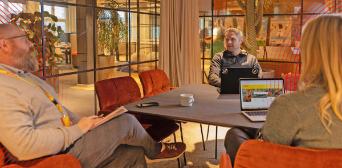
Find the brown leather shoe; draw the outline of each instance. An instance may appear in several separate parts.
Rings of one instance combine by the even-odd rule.
[[[175,142],[177,143],[164,143],[162,144],[166,147],[152,160],[158,159],[159,160],[167,160],[176,159],[182,155],[185,152],[186,146],[185,144],[180,142]]]

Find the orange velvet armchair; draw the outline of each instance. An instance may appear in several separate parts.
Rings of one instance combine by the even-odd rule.
[[[293,147],[284,145],[274,144],[268,142],[256,140],[248,140],[241,145],[238,152],[236,157],[235,162],[234,168],[295,168],[342,168],[342,149],[312,149],[300,147]],[[222,154],[220,164],[220,168],[231,168],[231,163],[227,154]]]
[[[100,110],[103,112],[110,112],[123,105],[137,101],[141,99],[141,96],[139,88],[137,84],[133,78],[128,76],[124,76],[126,77],[121,77],[108,79],[99,81],[95,83],[95,88],[99,101]]]
[[[139,73],[139,77],[141,82],[144,94],[144,98],[146,98],[163,93],[167,92],[175,88],[173,87],[171,87],[170,81],[168,77],[164,71],[159,69],[154,69],[156,70],[150,70]],[[201,133],[203,145],[203,149],[205,150],[205,143],[203,133],[202,124],[200,124]],[[216,143],[215,149],[217,149],[217,145]],[[209,129],[209,124],[208,126],[208,131]],[[217,138],[216,141],[217,143]],[[216,157],[216,152],[215,155]]]
[[[132,77],[127,76],[121,77],[108,79],[96,82],[95,85],[95,89],[99,100],[100,110],[101,113],[108,113],[116,109],[117,107],[140,100],[141,100],[141,94],[138,85]],[[172,134],[179,129],[178,125],[172,121],[171,121],[158,117],[141,114],[134,114],[135,116],[149,134],[154,140],[159,142],[167,137]]]
[[[45,167],[54,168],[81,168],[80,162],[76,158],[71,155],[67,154],[63,154],[46,157],[32,160],[28,161],[23,161],[17,162],[19,161],[13,161],[14,159],[13,158],[5,148],[0,144],[0,167],[7,168],[47,168]]]
[[[171,86],[170,80],[164,71],[159,69],[153,69],[155,70],[150,70],[139,73],[139,77],[142,85],[144,96],[144,98],[146,98],[160,94],[167,92],[175,88]],[[202,127],[202,124],[200,124],[203,146],[204,151],[205,149],[205,145]],[[170,123],[172,123],[176,124],[176,121],[166,119],[164,119]],[[182,131],[182,122],[179,122],[181,129]],[[181,138],[183,141],[183,135],[181,130]],[[184,162],[186,162],[186,159],[184,154]]]
[[[149,97],[166,92],[171,90],[170,81],[169,79],[163,70],[157,69],[155,70],[150,70],[139,73],[139,77],[142,85],[144,96],[145,98]]]

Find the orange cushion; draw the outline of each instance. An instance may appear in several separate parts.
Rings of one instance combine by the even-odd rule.
[[[232,168],[231,163],[231,161],[229,155],[225,153],[222,153],[221,155],[219,168]]]
[[[285,168],[289,168],[293,167],[300,168],[342,168],[342,149],[311,149],[299,147],[294,147],[276,144],[274,144],[267,142],[255,140],[249,140],[242,144],[240,147],[236,157],[235,162],[234,168],[266,168],[270,167]]]
[[[34,160],[30,161],[21,162],[14,164],[7,165],[2,168],[22,168],[26,167],[35,168],[66,168],[64,167],[73,168],[81,168],[81,166],[80,162],[76,158],[71,155],[65,154],[60,154],[62,155],[57,155]]]
[[[0,145],[0,167],[5,168],[22,168],[26,167],[35,168],[47,168],[45,167],[54,168],[62,168],[66,167],[71,168],[81,168],[81,166],[79,160],[74,157],[73,156],[68,154],[64,154],[49,156],[32,160],[26,161],[19,161],[7,151],[7,150],[1,143]]]

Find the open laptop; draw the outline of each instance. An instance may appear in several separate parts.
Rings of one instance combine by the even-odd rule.
[[[245,79],[241,78],[240,81],[240,105],[242,114],[252,121],[265,121],[266,119],[267,111],[274,100],[277,96],[284,94],[284,82],[282,78],[274,78],[252,79]]]
[[[258,73],[254,71],[253,72],[253,68],[227,68],[227,70],[223,70],[221,73],[221,83],[220,94],[239,94],[239,79],[242,78],[258,78]]]

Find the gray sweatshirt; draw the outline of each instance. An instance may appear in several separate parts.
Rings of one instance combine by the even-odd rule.
[[[76,124],[69,127],[64,126],[61,121],[62,114],[57,109],[55,105],[49,100],[41,89],[21,80],[1,74],[0,75],[0,142],[16,157],[20,160],[28,160],[58,153],[64,150],[79,138],[84,134]],[[46,82],[31,74],[15,68],[1,64],[0,63],[0,68],[16,74],[28,80],[36,82],[53,96],[57,99],[57,96],[53,88],[49,86]],[[64,109],[69,115],[74,124],[78,122],[79,118],[65,108]]]
[[[320,99],[327,91],[320,87],[316,87],[303,92],[298,92],[293,94],[289,94],[278,97],[272,104],[269,110],[265,124],[262,131],[263,139],[275,143],[295,146],[299,146],[313,148],[342,148],[342,123],[331,110],[329,112],[332,119],[331,134],[327,131],[321,122],[318,104]]]
[[[261,77],[261,73],[262,69],[255,56],[252,55],[247,53],[246,51],[242,50],[240,54],[237,56],[233,56],[230,52],[226,51],[216,53],[212,59],[209,72],[208,79],[209,84],[218,87],[222,86],[221,85],[221,79],[220,75],[222,70],[228,68],[255,68],[259,71],[259,75],[257,76]]]

